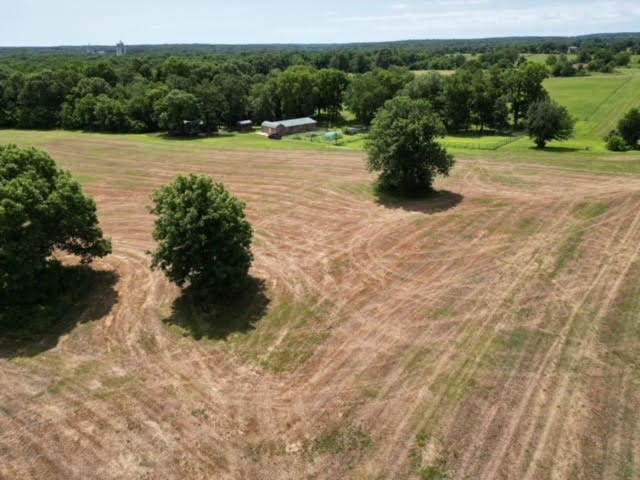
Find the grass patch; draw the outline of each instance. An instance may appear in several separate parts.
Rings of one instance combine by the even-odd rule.
[[[445,459],[440,459],[432,465],[422,468],[418,470],[418,477],[422,480],[447,480],[451,479],[451,476],[449,468],[448,463]]]
[[[445,305],[443,306],[435,307],[428,310],[428,316],[432,319],[437,320],[449,318],[453,316],[457,313],[453,305]]]
[[[311,447],[312,453],[319,454],[339,454],[356,451],[365,451],[369,449],[373,446],[373,440],[370,434],[358,427],[351,426],[343,429],[337,429],[322,437],[315,439]]]
[[[350,182],[348,183],[341,183],[337,184],[334,188],[338,191],[347,193],[352,195],[361,197],[365,199],[374,199],[376,196],[376,191],[377,187],[375,183],[367,182]]]
[[[243,296],[231,302],[206,306],[198,305],[189,295],[185,295],[176,301],[172,309],[159,309],[159,314],[167,325],[175,334],[184,337],[191,337],[199,341],[224,341],[228,349],[248,362],[255,363],[273,372],[294,371],[311,357],[316,347],[326,339],[329,333],[323,322],[329,314],[331,306],[327,301],[318,303],[313,297],[298,299],[288,295],[273,302],[266,296],[265,284],[261,281],[254,280],[253,285]]]
[[[470,134],[453,135],[443,138],[441,144],[447,148],[479,150],[494,151],[499,149],[519,140],[521,136],[487,135],[468,133]]]
[[[424,452],[431,440],[431,436],[426,431],[421,431],[416,435],[415,446],[409,451],[409,459],[413,469],[420,480],[449,480],[451,477],[449,466],[449,462],[443,457],[438,458],[433,461],[425,461]]]
[[[587,221],[598,217],[603,214],[608,210],[609,206],[608,204],[600,202],[595,203],[583,202],[576,207],[573,213],[576,219]]]
[[[404,367],[404,371],[407,376],[412,376],[419,372],[422,366],[424,365],[427,358],[430,353],[430,349],[422,348],[411,353]]]
[[[314,352],[316,347],[328,337],[329,331],[319,326],[324,318],[328,315],[330,305],[326,302],[319,304],[309,300],[300,302],[287,300],[274,310],[262,332],[256,332],[262,340],[272,339],[266,353],[259,356],[260,365],[274,372],[293,371],[306,362]]]
[[[560,246],[555,264],[549,278],[553,278],[559,273],[572,261],[577,257],[577,253],[590,222],[604,213],[608,210],[609,206],[604,203],[593,203],[583,202],[576,207],[573,213],[574,217],[578,220],[578,223],[572,227]]]
[[[539,224],[537,220],[533,218],[524,218],[519,220],[514,229],[514,234],[527,237],[533,234],[537,229]]]
[[[573,228],[560,246],[554,268],[550,275],[552,279],[565,268],[571,261],[575,259],[578,248],[582,242],[585,231],[583,228]]]

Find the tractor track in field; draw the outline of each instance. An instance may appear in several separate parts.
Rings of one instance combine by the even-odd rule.
[[[460,162],[452,178],[438,182],[440,198],[388,204],[377,202],[366,190],[371,178],[364,170],[361,154],[337,153],[148,148],[141,143],[97,137],[53,140],[46,150],[86,182],[85,188],[96,200],[103,229],[113,240],[114,254],[95,263],[95,269],[113,275],[113,284],[102,289],[75,326],[46,348],[27,356],[0,350],[0,479],[81,478],[119,479],[418,478],[420,469],[439,464],[454,479],[565,478],[573,472],[583,472],[578,478],[606,478],[621,471],[611,460],[627,451],[639,452],[638,425],[615,420],[602,450],[591,448],[592,432],[600,425],[598,417],[577,405],[595,403],[588,394],[606,387],[607,375],[620,372],[620,413],[633,406],[633,368],[600,361],[603,376],[590,375],[585,365],[607,354],[598,338],[637,264],[640,239],[640,178],[580,173],[546,167],[469,160]],[[270,302],[255,330],[233,334],[225,340],[195,339],[165,323],[179,292],[160,273],[149,271],[152,222],[148,209],[151,191],[183,171],[211,174],[247,203],[247,214],[255,229],[253,276],[264,281]],[[581,218],[576,212],[583,205],[607,204],[594,218]],[[576,242],[561,265],[559,259],[567,242]],[[637,462],[629,463],[631,476],[640,474]]]

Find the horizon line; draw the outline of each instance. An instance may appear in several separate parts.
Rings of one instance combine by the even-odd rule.
[[[387,44],[413,42],[447,42],[466,41],[501,40],[534,39],[579,39],[588,37],[607,36],[640,36],[640,32],[620,31],[622,32],[598,32],[573,35],[522,35],[514,36],[510,35],[502,36],[472,37],[440,38],[411,38],[396,40],[363,41],[347,42],[314,42],[302,43],[298,42],[282,43],[208,43],[204,42],[174,43],[146,43],[124,44],[130,47],[194,46],[225,47],[256,47],[265,46],[269,47],[288,46],[304,47],[309,46],[342,46]],[[45,45],[0,45],[0,49],[21,49],[38,48],[45,49],[68,48],[105,47],[114,47],[118,42],[111,44],[98,44],[100,43]]]

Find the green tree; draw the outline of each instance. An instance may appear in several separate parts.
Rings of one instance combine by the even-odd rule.
[[[443,115],[446,104],[446,98],[444,95],[444,83],[443,78],[439,73],[433,72],[422,75],[418,75],[401,90],[400,95],[407,96],[415,100],[420,99],[424,99],[429,101],[436,112]]]
[[[183,134],[190,133],[187,122],[200,121],[200,112],[197,98],[193,95],[183,91],[177,90],[172,90],[163,98],[157,101],[154,105],[155,114],[158,120],[158,126],[172,132],[179,132]]]
[[[317,105],[318,92],[317,85],[317,72],[311,67],[301,65],[291,67],[279,75],[277,80],[278,84],[278,94],[282,102],[282,110],[284,117],[291,118],[303,117],[313,115]]]
[[[542,84],[544,80],[548,77],[548,70],[544,65],[528,62],[521,64],[516,68],[509,71],[506,80],[506,84],[507,94],[510,102],[513,115],[514,127],[517,127],[522,116],[528,109],[531,104],[547,97],[548,95]]]
[[[332,119],[336,119],[338,116],[342,107],[344,94],[349,84],[349,80],[347,76],[343,71],[335,69],[323,69],[318,72],[317,77],[317,86],[318,92],[317,105],[318,109],[327,111]]]
[[[244,213],[245,205],[230,194],[221,183],[214,182],[210,177],[193,175],[180,176],[171,184],[161,187],[153,196],[154,206],[151,212],[158,216],[152,237],[159,243],[152,255],[152,267],[164,271],[168,278],[182,288],[188,284],[200,298],[218,298],[236,294],[247,285],[248,273],[253,258],[250,250],[253,230]]]
[[[18,97],[17,106],[17,118],[18,126],[22,128],[52,128],[57,126],[59,118],[59,112],[64,99],[65,93],[63,88],[51,71],[45,69],[44,71],[28,75],[25,78],[24,84]]]
[[[408,97],[400,96],[386,102],[384,107],[380,109],[373,123],[366,149],[369,155],[368,162],[368,170],[380,172],[379,177],[380,186],[385,189],[408,195],[430,191],[436,174],[447,175],[454,164],[454,158],[437,142],[437,138],[445,135],[445,128],[439,116],[435,114],[429,102],[425,100],[413,100]]]
[[[223,113],[222,122],[229,127],[234,127],[238,122],[247,118],[249,107],[249,101],[250,85],[246,76],[238,73],[229,73],[225,72],[219,74],[215,77],[213,82],[225,99],[226,111]]]
[[[627,112],[623,118],[618,122],[618,130],[621,136],[629,147],[636,149],[640,148],[639,142],[640,140],[640,109],[634,108]]]
[[[0,296],[19,293],[27,298],[42,285],[43,273],[53,261],[51,257],[54,251],[63,251],[80,257],[83,263],[90,263],[94,257],[103,257],[111,252],[111,242],[104,238],[98,223],[95,204],[92,199],[84,195],[78,182],[73,179],[69,173],[59,170],[53,160],[45,152],[34,149],[21,149],[14,145],[0,146]]]
[[[529,135],[535,142],[538,148],[544,148],[549,140],[565,140],[569,138],[573,135],[575,122],[566,108],[549,99],[545,99],[534,103],[529,107],[527,118],[527,126]]]
[[[86,67],[85,72],[85,77],[94,77],[101,78],[107,82],[111,85],[115,85],[118,80],[118,76],[112,64],[106,61],[100,61],[95,63],[91,63]]]
[[[199,108],[206,126],[208,132],[217,131],[220,124],[222,124],[225,114],[229,109],[227,101],[220,88],[210,81],[206,80],[197,86],[194,93],[199,103]]]
[[[460,70],[445,80],[445,85],[444,92],[446,100],[445,113],[444,117],[446,121],[447,128],[452,131],[460,131],[467,130],[471,123],[472,118],[473,86],[473,76],[466,71]]]
[[[274,71],[269,76],[266,81],[260,83],[256,83],[253,87],[250,100],[251,114],[251,118],[255,121],[260,123],[266,120],[276,120],[282,118],[281,101],[278,91],[277,76],[280,72]]]
[[[108,132],[123,132],[128,130],[129,122],[126,112],[126,106],[118,100],[109,97],[103,94],[98,96],[96,99],[94,114],[96,130]]]
[[[378,69],[356,77],[352,81],[345,95],[345,103],[350,110],[354,113],[359,121],[365,124],[370,124],[378,109],[383,106],[386,101],[392,98],[407,84],[414,78],[413,74],[405,68],[394,67],[388,70],[382,70]]]

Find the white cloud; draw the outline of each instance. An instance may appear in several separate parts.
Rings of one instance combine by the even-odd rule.
[[[640,8],[637,2],[621,1],[566,3],[556,3],[544,5],[530,5],[519,7],[499,8],[487,0],[439,0],[438,5],[397,9],[392,13],[385,15],[361,15],[332,18],[331,21],[342,25],[349,25],[379,32],[391,32],[421,38],[486,36],[510,34],[523,35],[531,34],[542,35],[552,32],[595,32],[627,24],[636,17],[640,26]],[[468,8],[474,3],[475,8]]]

